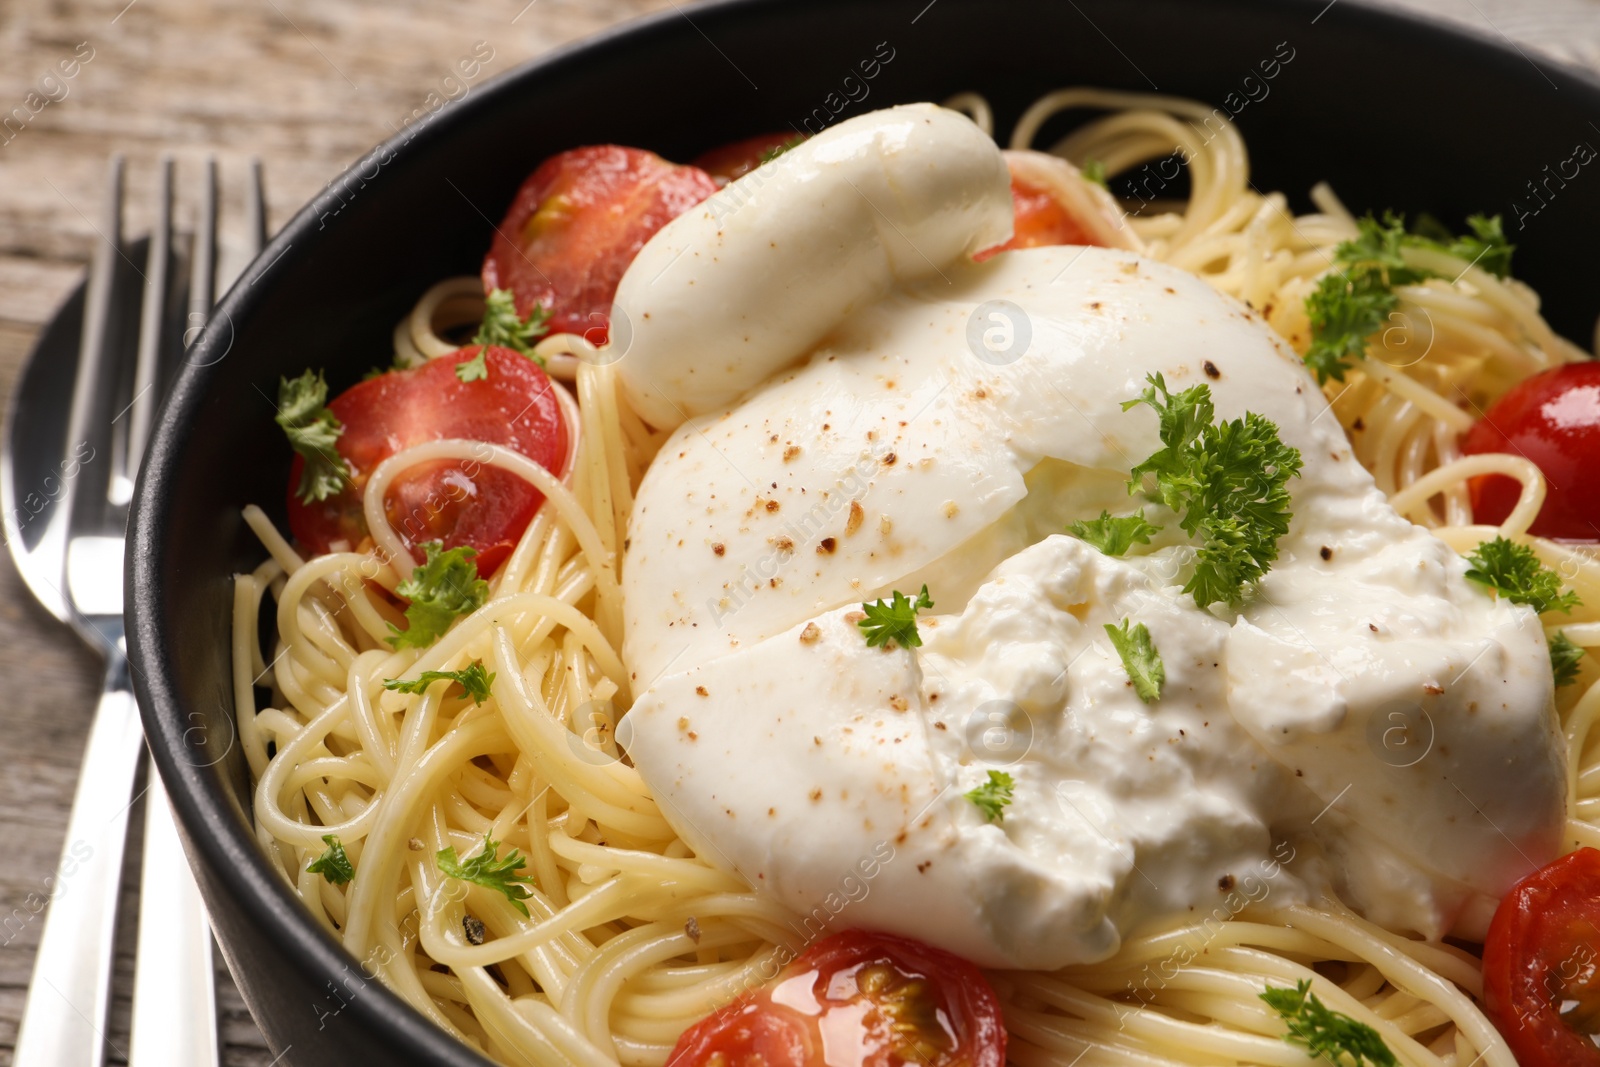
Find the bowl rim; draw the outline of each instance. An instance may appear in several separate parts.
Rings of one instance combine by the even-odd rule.
[[[191,866],[204,866],[235,906],[251,913],[248,922],[278,944],[308,979],[336,978],[363,964],[319,925],[269,863],[254,837],[241,827],[233,801],[203,768],[179,757],[186,750],[184,702],[175,681],[174,649],[168,640],[167,601],[158,566],[166,530],[174,521],[169,507],[175,471],[192,444],[189,428],[232,338],[206,335],[196,342],[162,406],[138,477],[130,516],[125,571],[129,657],[146,738],[184,834]],[[549,50],[488,79],[468,95],[378,144],[340,175],[378,156],[389,167],[426,156],[446,130],[491,110],[530,80],[555,75],[597,52],[650,38],[676,19],[716,21],[739,17],[773,18],[775,12],[803,6],[803,0],[698,0],[621,22]],[[1531,57],[1511,38],[1410,8],[1380,6],[1379,0],[1226,0],[1240,9],[1299,9],[1315,22],[1336,5],[1361,28],[1437,42],[1486,60],[1526,62],[1558,88],[1569,85],[1600,102],[1600,74],[1545,55]],[[437,1026],[381,982],[370,982],[345,1004],[359,1026],[383,1025],[428,1061],[465,1067],[493,1067],[492,1061]],[[246,320],[271,284],[256,288],[283,264],[290,270],[315,249],[319,197],[313,197],[284,224],[218,303],[216,311],[234,322]]]

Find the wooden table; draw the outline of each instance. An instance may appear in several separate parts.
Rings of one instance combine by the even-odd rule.
[[[564,42],[652,10],[678,6],[671,0],[459,0],[431,5],[418,0],[359,3],[349,0],[0,0],[0,120],[11,114],[11,126],[0,128],[0,395],[8,395],[34,336],[78,278],[91,250],[108,152],[121,151],[129,158],[129,231],[147,228],[154,159],[169,151],[191,184],[205,154],[218,156],[225,182],[224,225],[240,223],[245,160],[253,153],[265,160],[272,220],[280,223],[369,147],[387,136],[434,92],[445,92],[454,64],[484,42],[493,55],[474,85]],[[98,660],[30,599],[8,557],[0,559],[0,676],[8,684],[0,712],[0,915],[11,915],[55,867],[100,670]],[[1530,56],[1600,67],[1600,6],[1589,0],[1403,0],[1406,4],[1515,41]],[[39,932],[37,921],[0,936],[0,1067],[8,1067]],[[224,1061],[229,1067],[266,1066],[272,1059],[224,971],[221,1001]],[[112,1063],[126,1062],[132,929],[123,932],[110,1040]],[[40,85],[64,61],[77,63],[74,77]]]

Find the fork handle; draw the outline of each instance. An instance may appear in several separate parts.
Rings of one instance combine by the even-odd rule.
[[[115,649],[110,653],[103,690],[92,722],[67,829],[65,844],[57,871],[46,880],[49,902],[13,1059],[14,1067],[103,1067],[107,1042],[105,1032],[110,997],[115,928],[132,785],[144,744],[125,655]]]
[[[210,928],[199,890],[184,854],[169,801],[154,765],[149,768],[135,979],[128,1067],[217,1067],[219,1055]]]

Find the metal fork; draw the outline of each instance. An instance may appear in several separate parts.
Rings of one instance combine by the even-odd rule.
[[[112,159],[103,230],[91,263],[77,371],[61,444],[63,495],[30,548],[17,536],[7,537],[21,573],[40,601],[107,658],[105,682],[89,736],[13,1059],[15,1067],[100,1067],[104,1063],[117,906],[129,808],[143,744],[126,656],[122,582],[124,535],[133,485],[162,387],[181,348],[172,298],[177,249],[172,227],[172,160],[160,162],[155,224],[149,241],[138,311],[132,312],[135,267],[123,236],[123,161]],[[149,768],[130,1064],[134,1067],[214,1067],[218,1059],[210,932],[159,777]],[[199,220],[191,249],[190,321],[211,308],[216,257],[217,171],[213,160],[207,163]],[[264,238],[260,164],[252,166],[252,257]],[[137,345],[124,325],[137,315]]]

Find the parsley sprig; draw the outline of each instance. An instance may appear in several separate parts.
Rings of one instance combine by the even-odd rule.
[[[323,842],[328,846],[321,855],[310,863],[306,869],[307,873],[320,874],[328,882],[340,885],[350,882],[354,876],[354,869],[337,835],[322,835]]]
[[[1548,639],[1549,652],[1555,685],[1558,689],[1576,682],[1580,669],[1580,663],[1585,653],[1584,648],[1576,644],[1564,632],[1558,631]]]
[[[1141,623],[1130,626],[1131,619],[1124,618],[1119,627],[1108,623],[1104,627],[1139,698],[1148,705],[1159,699],[1165,680],[1164,665],[1145,625]]]
[[[1085,181],[1107,188],[1107,174],[1105,166],[1101,159],[1091,158],[1085,161],[1080,169],[1080,173]]]
[[[285,432],[291,447],[305,460],[296,492],[302,502],[308,505],[337,494],[343,489],[350,476],[348,464],[337,450],[337,439],[343,432],[342,422],[326,407],[327,386],[322,372],[308,369],[297,379],[281,378],[280,382],[276,422]]]
[[[1575,591],[1562,592],[1560,576],[1541,564],[1532,548],[1500,536],[1479,545],[1467,558],[1470,565],[1465,577],[1491,587],[1511,602],[1531,606],[1541,614],[1550,611],[1569,612],[1582,603]]]
[[[1471,216],[1468,220],[1472,235],[1454,237],[1434,220],[1424,221],[1425,234],[1407,233],[1403,216],[1386,211],[1381,222],[1370,215],[1358,221],[1358,237],[1338,244],[1334,253],[1334,265],[1304,302],[1313,335],[1304,360],[1322,384],[1330,379],[1342,381],[1352,360],[1364,357],[1368,338],[1380,329],[1400,303],[1394,287],[1411,284],[1439,275],[1405,265],[1404,248],[1430,248],[1451,254],[1500,277],[1508,276],[1513,246],[1506,241],[1500,217]]]
[[[987,822],[1002,822],[1004,817],[1004,809],[1013,801],[1014,780],[1010,774],[1002,771],[988,770],[986,781],[962,795],[978,807]]]
[[[416,694],[424,693],[428,686],[438,681],[452,681],[460,684],[476,705],[488,700],[495,676],[494,672],[488,672],[481,661],[475,661],[469,667],[458,671],[424,671],[415,679],[385,679],[382,686],[387,690]]]
[[[923,645],[916,624],[917,612],[934,606],[925,583],[917,597],[909,598],[897,590],[893,590],[891,601],[880,599],[874,602],[861,604],[866,617],[858,621],[858,626],[863,631],[868,647],[892,647],[913,648]]]
[[[1510,276],[1511,258],[1516,246],[1508,242],[1504,233],[1501,216],[1470,215],[1466,221],[1472,233],[1468,235],[1454,235],[1431,215],[1424,214],[1419,216],[1407,242],[1418,246],[1436,248],[1503,279]]]
[[[397,595],[410,600],[405,613],[409,625],[405,631],[390,625],[391,634],[387,639],[395,649],[427,647],[446,631],[458,616],[469,614],[483,605],[488,599],[488,583],[479,577],[472,547],[460,546],[443,552],[440,540],[423,543],[425,562],[413,570],[412,576],[396,588]]]
[[[1287,1022],[1288,1030],[1284,1037],[1285,1042],[1302,1047],[1314,1058],[1323,1058],[1336,1065],[1347,1064],[1351,1067],[1398,1067],[1398,1061],[1376,1030],[1342,1013],[1328,1009],[1310,989],[1311,981],[1301,978],[1294,989],[1269,986],[1259,997]]]
[[[533,895],[528,886],[532,880],[530,876],[519,873],[528,861],[513,848],[503,860],[497,856],[499,844],[486,835],[483,850],[463,861],[459,859],[453,846],[442,849],[436,855],[436,862],[440,871],[448,877],[472,883],[502,893],[525,917],[530,914],[524,901]]]
[[[1250,411],[1241,419],[1217,422],[1208,385],[1201,383],[1173,396],[1159,373],[1146,377],[1149,386],[1140,397],[1122,403],[1123,410],[1146,404],[1157,412],[1162,448],[1130,471],[1129,492],[1148,489],[1149,495],[1181,516],[1180,527],[1201,541],[1195,569],[1184,589],[1202,609],[1220,601],[1236,607],[1243,599],[1246,586],[1264,576],[1278,556],[1278,539],[1287,533],[1291,512],[1287,482],[1301,472],[1301,452],[1281,442],[1276,424]]]
[[[549,331],[550,309],[536,303],[525,318],[517,313],[513,292],[505,289],[493,289],[485,296],[485,316],[470,343],[482,347],[474,358],[457,364],[456,373],[459,380],[466,382],[487,378],[486,349],[491,346],[514,349],[544,366],[544,361],[533,352],[533,345]]]
[[[1104,554],[1116,557],[1123,556],[1136,543],[1148,545],[1152,536],[1160,531],[1161,527],[1146,522],[1144,510],[1140,509],[1134,516],[1112,517],[1108,511],[1103,510],[1099,518],[1075,522],[1066,527],[1070,534],[1084,541]]]

